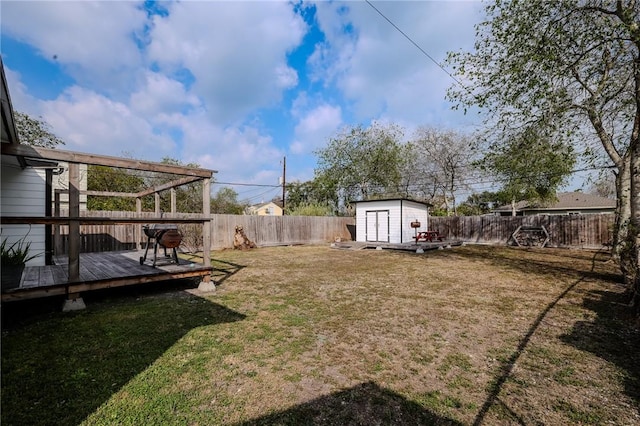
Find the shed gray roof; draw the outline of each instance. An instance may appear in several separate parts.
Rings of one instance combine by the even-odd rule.
[[[350,204],[367,203],[371,202],[390,201],[407,201],[425,205],[426,206],[431,208],[432,204],[424,201],[420,201],[408,198],[404,198],[398,197],[396,198],[390,198],[372,199],[366,200],[350,201]]]
[[[523,201],[516,203],[516,210],[520,211],[525,210],[548,210],[599,209],[616,208],[616,200],[595,195],[579,192],[557,193],[557,201],[546,204],[535,203],[531,203],[527,201]],[[495,209],[495,211],[511,211],[511,205],[505,205]]]

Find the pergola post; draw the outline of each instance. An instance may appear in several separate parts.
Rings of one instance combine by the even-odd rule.
[[[61,232],[61,224],[54,224],[54,255],[60,255],[64,252],[63,247]],[[60,217],[61,211],[60,213],[61,193],[58,189],[54,193],[54,217]]]
[[[68,255],[69,257],[68,270],[69,283],[75,283],[80,282],[80,206],[80,192],[79,188],[80,176],[80,168],[78,163],[69,162],[69,244]],[[79,293],[69,293],[63,307],[63,311],[84,309],[85,305]]]
[[[154,211],[156,216],[161,216],[160,199],[160,194],[159,192],[155,192],[154,195],[155,206],[155,210]]]
[[[80,211],[79,170],[79,163],[69,163],[69,241],[68,256],[69,254],[68,274],[70,282],[76,282],[80,281],[80,266],[79,262],[80,248],[80,223],[79,221]]]
[[[203,179],[203,219],[205,219],[202,225],[203,239],[203,264],[206,268],[211,266],[211,222],[210,203],[211,177]],[[211,277],[207,274],[203,279],[199,286],[199,290],[204,291],[210,291],[215,290],[215,283],[211,282]]]
[[[143,248],[142,225],[138,224],[136,227],[135,246],[136,250],[140,248]],[[142,204],[141,199],[140,197],[136,197],[136,216],[141,217],[142,208]]]

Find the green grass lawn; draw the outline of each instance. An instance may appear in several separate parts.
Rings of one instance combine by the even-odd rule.
[[[59,299],[3,304],[1,425],[89,425],[335,424],[638,424],[640,420],[640,333],[631,321],[619,275],[606,254],[565,250],[527,250],[493,247],[462,247],[419,254],[375,250],[345,251],[317,245],[213,252],[214,278],[220,283],[215,293],[199,294],[191,283],[177,282],[85,294],[87,310],[62,314]]]

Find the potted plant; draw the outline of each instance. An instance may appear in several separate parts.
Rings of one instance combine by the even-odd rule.
[[[1,284],[2,290],[15,288],[19,287],[22,274],[26,263],[30,260],[39,256],[41,254],[30,254],[30,250],[31,242],[27,242],[24,236],[9,246],[6,239],[0,243],[0,256],[1,278]]]

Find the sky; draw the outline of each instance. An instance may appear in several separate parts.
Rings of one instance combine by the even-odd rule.
[[[328,140],[346,126],[367,125],[374,121],[399,124],[408,138],[419,125],[471,133],[480,121],[478,116],[453,110],[445,95],[454,80],[385,19],[390,20],[434,60],[442,65],[448,51],[473,49],[475,25],[482,20],[482,3],[467,1],[372,1],[384,17],[365,1],[332,2],[224,1],[141,2],[133,1],[4,1],[0,2],[0,46],[14,109],[45,120],[66,144],[60,149],[157,161],[167,157],[218,171],[213,191],[227,185],[238,191],[239,199],[258,204],[282,193],[277,187],[234,185],[227,184],[279,185],[286,156],[286,182],[312,180],[317,161],[313,152],[326,146]]]

